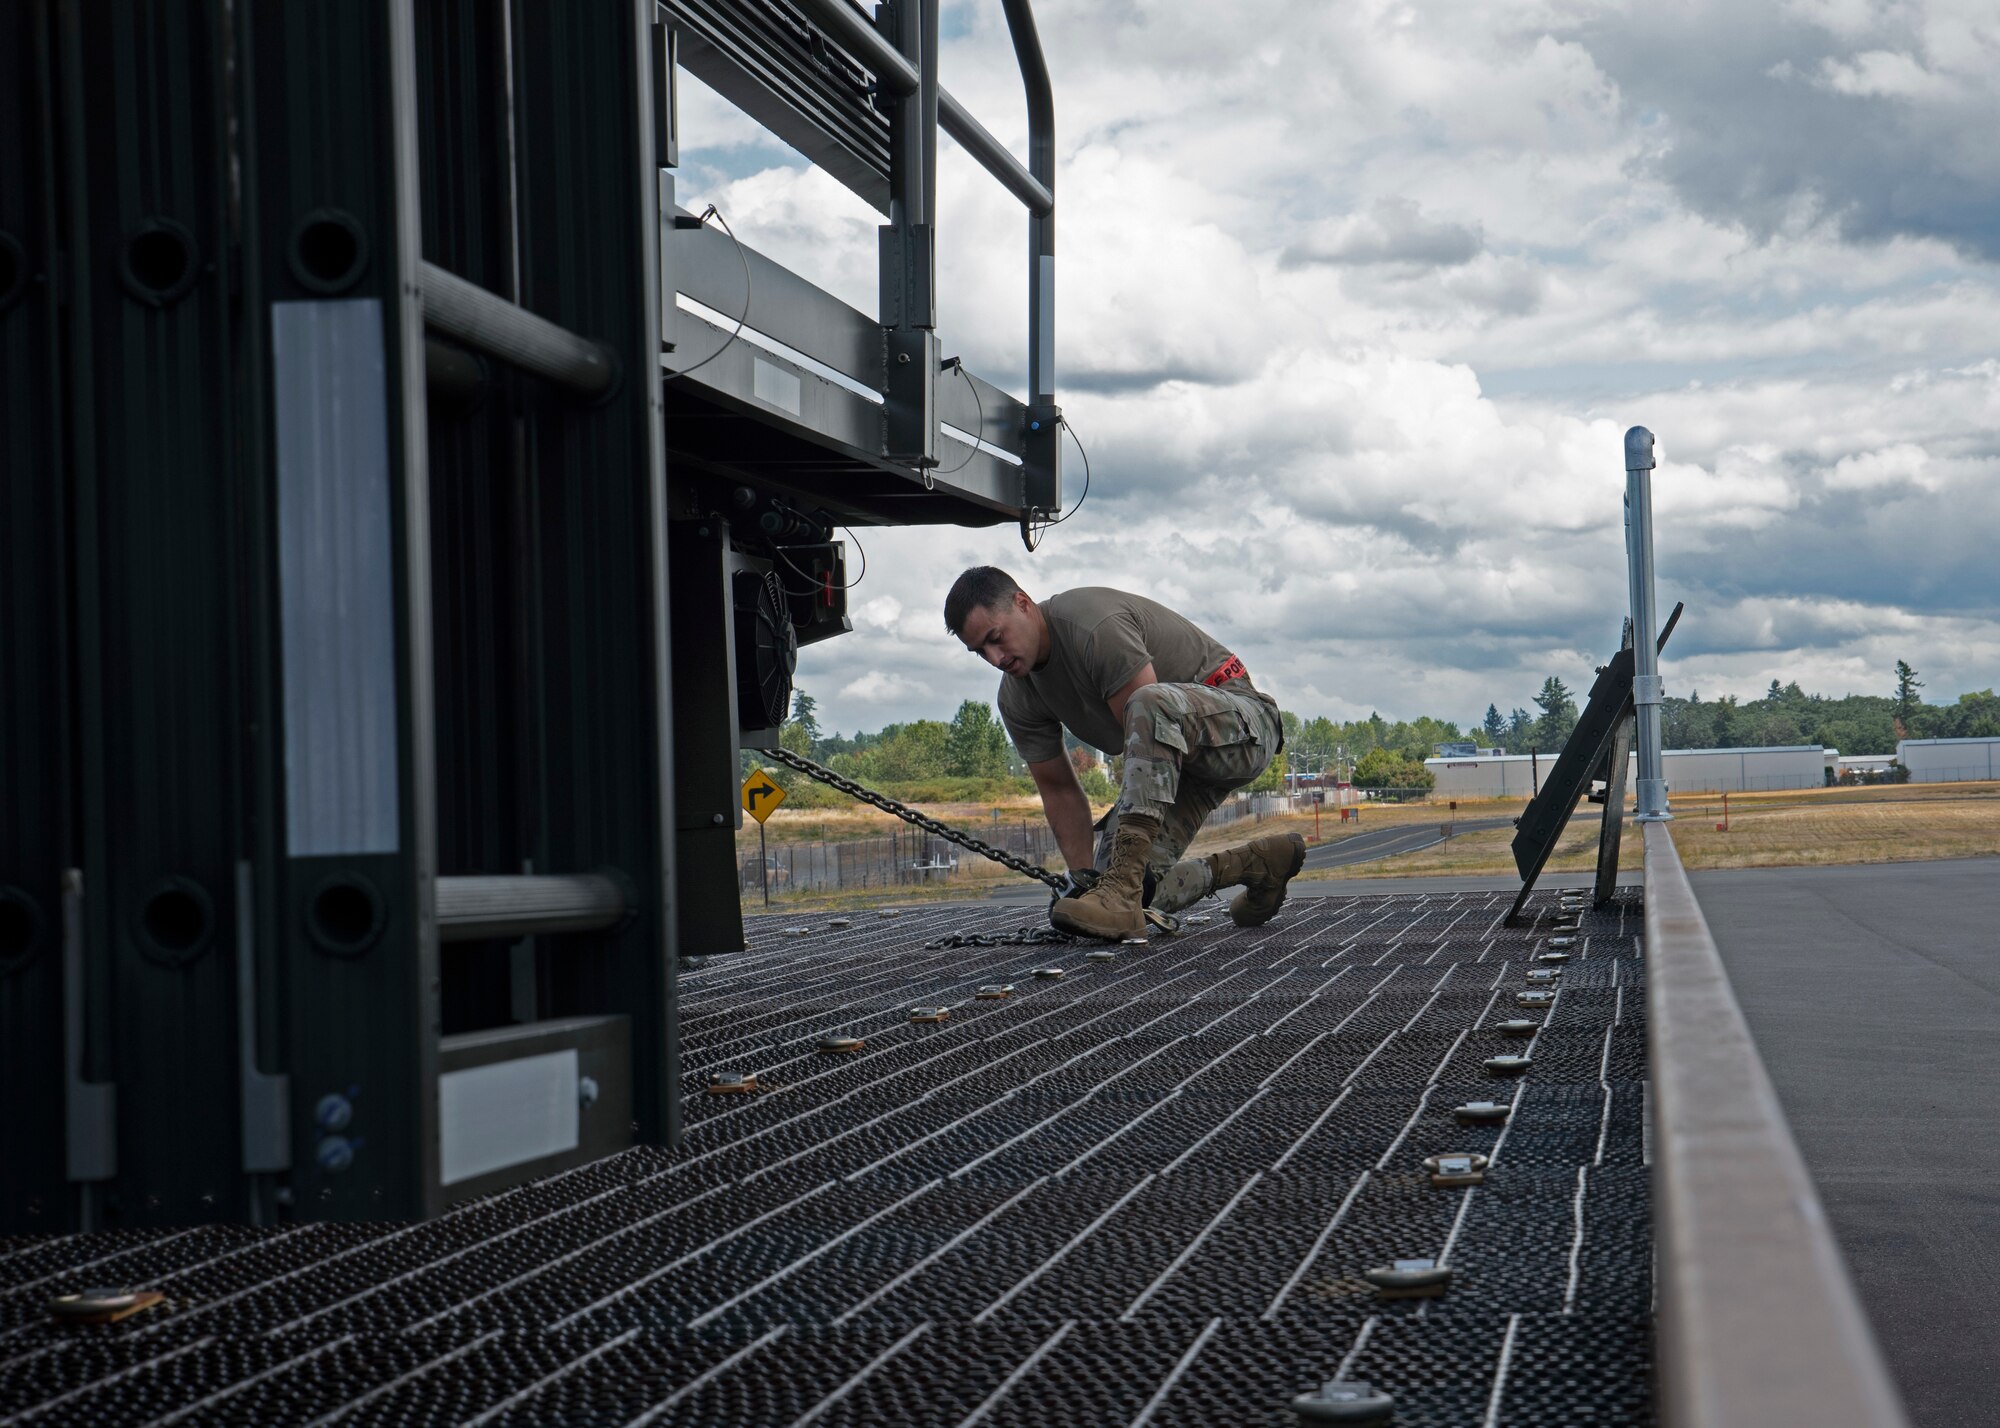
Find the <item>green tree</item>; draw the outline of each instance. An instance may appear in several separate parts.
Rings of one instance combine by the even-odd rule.
[[[1419,761],[1409,759],[1386,747],[1369,750],[1355,765],[1353,782],[1361,788],[1428,789],[1434,786],[1435,776]]]
[[[817,752],[822,742],[822,731],[816,717],[817,702],[802,690],[795,689],[791,722],[799,726],[805,741],[805,747],[798,752],[817,758]]]
[[[1893,699],[1894,716],[1901,730],[1899,737],[1914,737],[1917,715],[1922,706],[1918,693],[1924,685],[1917,677],[1917,672],[1906,662],[1899,659],[1895,666],[1896,681]]]
[[[1506,720],[1497,709],[1497,705],[1490,703],[1481,727],[1481,732],[1488,747],[1503,747],[1508,731]]]
[[[967,700],[962,703],[949,727],[944,750],[944,772],[954,777],[998,778],[1007,776],[1009,741],[1003,727],[986,702]]]
[[[1552,675],[1546,679],[1534,702],[1543,712],[1534,729],[1543,750],[1559,750],[1574,729],[1578,716],[1577,708],[1570,690],[1558,677]]]
[[[946,751],[951,726],[937,720],[919,720],[909,724],[887,726],[874,744],[857,752],[838,756],[833,767],[865,783],[897,783],[945,777]]]

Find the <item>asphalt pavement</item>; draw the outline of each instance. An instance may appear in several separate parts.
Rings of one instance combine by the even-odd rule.
[[[1446,840],[1445,827],[1453,827],[1454,835],[1507,827],[1514,821],[1511,817],[1459,821],[1454,825],[1447,819],[1415,825],[1403,824],[1356,832],[1308,847],[1305,869],[1338,867],[1410,853],[1434,846]]]
[[[2000,858],[1943,862],[1694,873],[1692,881],[1757,1044],[1914,1421],[1925,1428],[2000,1423],[1995,1367],[2000,1364],[2000,1114],[1996,1114],[1994,1063],[2000,1048]]]

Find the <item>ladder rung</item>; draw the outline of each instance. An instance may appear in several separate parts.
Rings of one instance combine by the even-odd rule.
[[[617,368],[612,352],[603,345],[573,333],[434,264],[422,264],[423,307],[426,324],[487,355],[543,377],[587,398],[607,393],[616,379]]]
[[[495,939],[515,939],[532,935],[600,930],[617,924],[629,911],[625,894],[615,879],[602,874],[439,877],[436,882],[436,912],[441,942]]]

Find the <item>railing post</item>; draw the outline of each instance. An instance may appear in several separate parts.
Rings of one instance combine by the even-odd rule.
[[[938,466],[936,388],[940,360],[936,334],[935,259],[936,134],[938,107],[937,57],[939,0],[900,0],[884,11],[899,50],[920,78],[915,91],[895,96],[889,106],[891,120],[890,223],[880,229],[880,316],[886,335],[885,447],[890,455],[920,469]]]
[[[1029,211],[1029,393],[1025,450],[1026,485],[1024,504],[1054,511],[1061,508],[1060,447],[1062,412],[1055,399],[1055,214],[1052,201],[1048,212]],[[1053,91],[1029,0],[1002,0],[1026,90],[1030,173],[1053,198],[1055,187],[1055,148]]]
[[[1663,691],[1657,662],[1651,494],[1650,482],[1655,463],[1653,434],[1644,427],[1633,427],[1625,435],[1626,496],[1625,515],[1634,656],[1633,695],[1637,718],[1637,819],[1642,822],[1670,820],[1661,749],[1660,705]]]

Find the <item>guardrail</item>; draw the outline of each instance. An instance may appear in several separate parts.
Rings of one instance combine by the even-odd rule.
[[[1907,1428],[1907,1419],[1744,1018],[1665,822],[1643,823],[1654,1215],[1658,1289],[1658,1401],[1664,1428],[1768,1428],[1775,1424],[1812,1424],[1816,1428]]]

